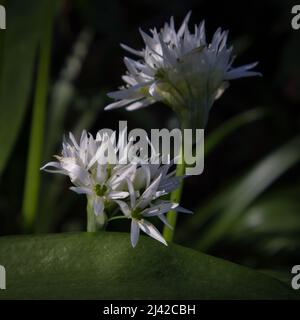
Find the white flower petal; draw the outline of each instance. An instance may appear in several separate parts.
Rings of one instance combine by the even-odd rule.
[[[167,246],[167,243],[163,237],[160,233],[154,226],[154,225],[147,221],[143,219],[143,220],[138,221],[138,222],[140,229],[151,237],[157,240]]]
[[[119,200],[115,200],[115,201],[119,206],[123,214],[129,218],[131,217],[131,211],[129,207],[126,202]]]
[[[131,208],[134,208],[136,204],[136,197],[135,192],[132,181],[130,179],[126,178],[126,180],[128,188],[130,199],[130,204]]]
[[[79,194],[85,194],[89,195],[93,194],[93,192],[90,188],[84,187],[70,187],[70,191],[71,190]]]
[[[80,148],[74,136],[70,131],[69,133],[69,137],[74,146],[78,151]]]
[[[140,100],[132,103],[128,106],[126,106],[126,110],[128,111],[132,111],[142,108],[146,107],[151,104],[154,102],[152,102],[148,99],[142,99],[144,100]]]
[[[169,223],[165,215],[163,214],[161,215],[158,216],[158,217],[164,224],[164,226],[165,224],[168,228],[173,229],[173,228]]]
[[[245,65],[235,68],[233,68],[227,72],[225,79],[226,80],[231,80],[240,78],[244,77],[255,76],[261,76],[261,73],[252,71],[248,71],[251,69],[255,67],[258,63],[256,62],[254,63],[253,63]]]
[[[138,243],[140,231],[139,224],[133,219],[132,218],[131,225],[131,243],[133,248],[136,247],[137,243]]]
[[[136,101],[136,99],[123,99],[125,100],[120,100],[116,102],[114,102],[110,104],[105,107],[105,110],[111,110],[116,109],[121,107],[126,106]]]
[[[175,176],[177,177],[172,177],[163,179],[160,184],[158,189],[161,191],[164,191],[165,193],[169,193],[177,189],[180,185],[182,181],[182,177],[181,177]]]
[[[67,171],[70,178],[73,183],[81,185],[88,185],[90,181],[89,179],[89,175],[88,171],[75,163],[74,164],[74,159],[71,159],[66,158],[62,159],[61,164],[62,168]]]
[[[143,216],[146,217],[157,216],[166,213],[171,210],[174,210],[177,206],[178,208],[178,204],[166,201],[156,205],[152,206],[151,207],[144,210],[143,212]]]
[[[128,46],[124,44],[120,44],[123,49],[129,52],[138,56],[143,57],[144,55],[143,51],[139,51],[131,48]]]
[[[110,185],[113,190],[121,188],[119,187],[126,184],[126,178],[133,180],[136,170],[136,165],[134,164],[127,164],[129,165],[125,165],[115,172],[113,174],[109,180],[108,183]]]
[[[114,200],[127,198],[129,195],[129,193],[124,191],[110,191],[108,195],[108,198]]]
[[[65,170],[64,171],[60,163],[58,162],[50,162],[48,163],[39,169],[50,173],[56,173],[67,174]],[[51,167],[56,169],[47,169]]]
[[[172,210],[183,213],[192,214],[193,214],[193,211],[186,209],[180,206],[178,206],[174,209],[172,209]]]
[[[140,91],[140,89],[144,87],[147,87],[152,84],[148,82],[143,82],[145,83],[138,84],[129,88],[124,89],[122,90],[111,92],[107,94],[110,98],[119,99],[138,99],[143,98],[143,96]]]
[[[180,28],[179,29],[177,34],[178,38],[182,37],[187,27],[188,22],[190,18],[192,12],[190,11],[189,11],[185,18],[184,19],[184,20]]]
[[[143,209],[151,202],[158,188],[161,178],[161,173],[149,186],[143,193],[138,201],[136,205],[140,208]]]

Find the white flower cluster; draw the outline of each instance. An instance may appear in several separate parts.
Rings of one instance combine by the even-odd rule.
[[[145,47],[140,51],[121,45],[126,50],[140,58],[136,61],[125,56],[124,61],[128,71],[122,78],[126,84],[118,90],[107,95],[117,101],[110,104],[105,109],[124,107],[128,110],[133,110],[145,107],[157,101],[161,101],[173,108],[185,125],[194,128],[204,127],[207,121],[209,111],[214,101],[221,95],[228,85],[228,80],[251,76],[261,75],[251,70],[258,63],[254,63],[235,68],[231,67],[233,62],[232,47],[227,48],[227,31],[217,30],[212,39],[211,43],[207,43],[204,22],[194,28],[194,33],[190,32],[188,26],[190,12],[184,20],[178,31],[175,30],[174,21],[172,16],[170,24],[166,23],[159,33],[155,28],[150,30],[151,36],[140,30],[141,35],[145,43]]]
[[[175,172],[170,172],[171,164],[151,164],[153,159],[139,159],[123,165],[122,157],[129,157],[129,153],[137,153],[132,140],[124,147],[120,138],[117,144],[115,143],[116,131],[111,135],[98,133],[95,139],[84,130],[78,143],[72,134],[63,143],[62,155],[56,157],[58,161],[48,163],[40,169],[50,172],[68,175],[73,185],[70,189],[80,194],[86,194],[93,207],[95,215],[111,218],[115,211],[121,211],[124,216],[131,220],[131,242],[133,247],[137,245],[140,230],[166,245],[166,241],[153,224],[145,219],[155,216],[159,218],[164,224],[168,225],[165,215],[169,210],[191,213],[189,211],[170,201],[162,200],[162,197],[176,189],[180,184],[181,177],[174,177]],[[124,154],[118,156],[119,163],[111,164],[105,157],[109,151],[118,154],[121,149]],[[150,157],[160,157],[155,154]]]

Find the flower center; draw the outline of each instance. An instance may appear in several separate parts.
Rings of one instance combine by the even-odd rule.
[[[140,209],[135,209],[131,214],[132,218],[133,218],[137,220],[141,220],[143,218],[142,214],[142,210]]]
[[[105,192],[106,194],[107,189],[108,188],[104,185],[101,186],[100,184],[96,184],[94,189],[96,194],[96,195],[101,197],[104,196]]]
[[[161,68],[157,69],[155,76],[155,79],[160,80],[166,80],[166,75],[167,75],[165,70]]]

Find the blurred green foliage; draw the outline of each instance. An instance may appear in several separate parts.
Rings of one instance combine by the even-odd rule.
[[[290,13],[292,1],[271,0],[238,2],[234,1],[172,1],[172,7],[169,2],[141,0],[124,2],[115,0],[101,1],[63,0],[56,13],[51,64],[51,73],[43,155],[43,162],[50,161],[51,155],[59,153],[63,134],[73,130],[77,136],[84,127],[94,133],[99,129],[105,127],[117,128],[118,120],[127,120],[130,128],[138,127],[147,129],[178,126],[177,120],[169,109],[159,104],[131,113],[122,110],[103,112],[105,104],[110,102],[105,93],[121,85],[121,75],[125,69],[122,62],[123,52],[119,46],[121,42],[140,49],[142,43],[138,30],[162,25],[173,14],[178,25],[188,10],[193,10],[192,23],[198,23],[205,18],[209,37],[218,26],[229,29],[230,38],[239,57],[237,63],[260,61],[257,69],[263,73],[263,79],[249,79],[233,82],[222,98],[214,104],[206,132],[206,148],[205,169],[203,175],[187,179],[184,189],[182,205],[195,211],[194,216],[180,217],[176,237],[178,242],[236,262],[262,269],[276,269],[289,270],[291,265],[299,263],[300,231],[299,190],[300,176],[299,158],[300,154],[299,136],[300,114],[300,32],[293,31],[290,26]],[[7,30],[0,32],[0,235],[22,233],[21,212],[33,101],[33,94],[36,88],[36,53],[39,37],[43,36],[39,11],[44,2],[31,0],[25,3],[18,1],[8,2]],[[35,232],[59,232],[85,229],[85,199],[74,194],[68,190],[70,183],[65,178],[42,173],[42,183]],[[114,221],[109,228],[114,231],[128,230],[128,225]]]
[[[24,117],[31,88],[31,82],[34,70],[34,60],[39,40],[42,35],[40,27],[43,23],[43,13],[46,1],[31,1],[30,5],[23,2],[18,2],[14,1],[8,2],[6,8],[8,25],[7,30],[0,32],[0,57],[1,61],[0,74],[0,103],[1,107],[0,120],[0,143],[1,147],[0,152],[0,174],[4,169],[20,129]]]

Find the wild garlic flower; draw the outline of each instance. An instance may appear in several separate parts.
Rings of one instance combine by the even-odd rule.
[[[71,190],[79,194],[85,194],[92,200],[94,211],[97,216],[103,214],[105,207],[111,204],[117,199],[122,199],[128,196],[128,192],[124,191],[119,188],[128,172],[126,171],[127,167],[115,168],[115,166],[105,162],[103,159],[104,154],[109,148],[113,148],[112,139],[106,135],[102,137],[99,136],[95,139],[85,131],[83,131],[79,145],[76,141],[71,132],[68,139],[63,142],[62,156],[56,156],[58,162],[50,162],[40,169],[50,172],[63,174],[69,176],[71,181],[74,185]]]
[[[177,113],[184,127],[195,128],[203,128],[207,121],[209,112],[214,101],[219,98],[228,86],[228,81],[238,78],[261,75],[251,70],[257,63],[248,64],[236,68],[232,66],[234,59],[232,52],[233,48],[227,46],[227,38],[228,32],[218,29],[213,36],[211,43],[207,43],[204,22],[194,28],[194,33],[190,32],[188,26],[190,12],[185,18],[180,28],[176,32],[173,18],[158,32],[155,28],[150,30],[150,35],[140,30],[141,35],[145,43],[145,48],[139,51],[122,44],[123,49],[137,56],[138,60],[125,57],[124,61],[128,71],[122,78],[125,84],[119,91],[112,92],[107,95],[117,101],[106,106],[106,110],[122,107],[126,107],[127,110],[134,110],[148,106],[160,100],[169,106]]]
[[[137,154],[132,140],[125,145],[116,140],[116,132],[110,135],[98,133],[95,138],[83,130],[79,144],[72,134],[63,142],[62,154],[56,157],[57,161],[47,163],[41,170],[49,172],[58,173],[69,176],[73,185],[70,189],[79,194],[86,194],[88,202],[92,204],[93,211],[96,217],[102,216],[103,226],[112,218],[121,218],[116,215],[116,211],[121,211],[122,215],[132,220],[131,227],[131,243],[134,248],[138,241],[140,229],[150,236],[166,245],[166,241],[152,223],[145,218],[157,216],[164,224],[168,225],[165,213],[172,210],[189,213],[189,211],[170,201],[160,199],[179,187],[182,177],[175,176],[175,171],[170,170],[174,162],[162,164],[159,156],[149,142],[153,153],[149,159],[135,157],[134,161],[124,162],[124,158],[131,159],[132,152]],[[117,156],[112,163],[106,155],[109,149]],[[120,136],[125,134],[121,131]]]
[[[125,216],[131,220],[131,243],[134,248],[138,242],[140,231],[141,230],[153,238],[159,241],[165,245],[167,245],[167,243],[163,237],[153,224],[146,220],[146,218],[157,216],[163,223],[169,227],[171,227],[168,223],[165,215],[168,211],[172,210],[180,212],[191,213],[191,211],[184,209],[177,204],[170,201],[166,201],[158,200],[162,193],[159,190],[161,186],[162,174],[159,174],[151,183],[141,195],[135,191],[133,183],[130,179],[126,179],[130,196],[130,202],[125,202],[121,200],[116,200]]]

